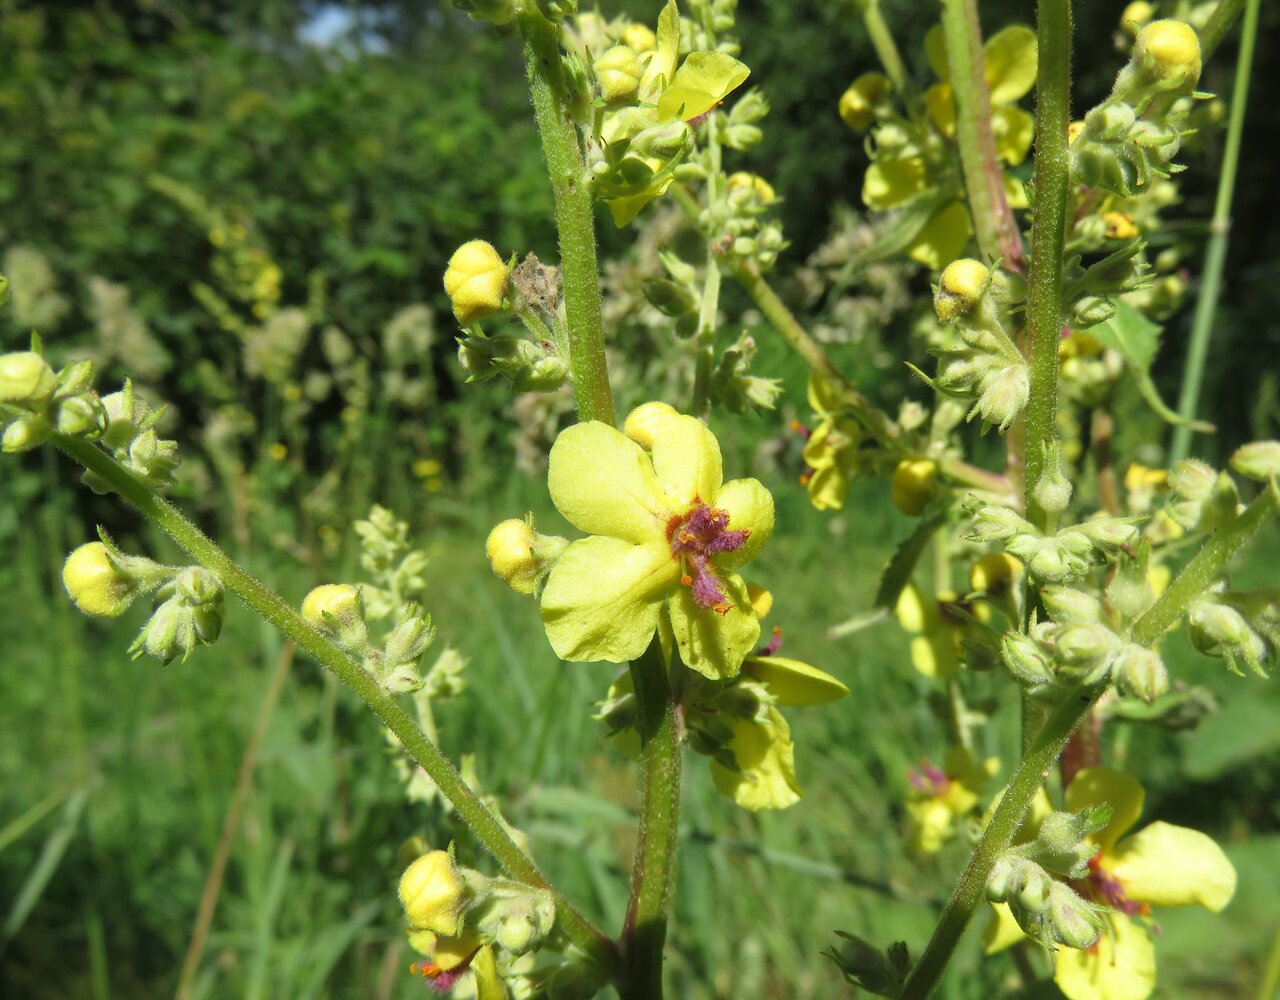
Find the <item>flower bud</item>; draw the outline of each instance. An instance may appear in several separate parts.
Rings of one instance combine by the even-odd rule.
[[[457,937],[462,931],[465,890],[463,879],[452,858],[446,852],[437,850],[416,859],[403,873],[399,887],[400,902],[412,927],[429,930],[442,936]]]
[[[935,312],[940,322],[947,323],[972,310],[978,304],[991,273],[981,262],[973,259],[960,259],[949,264],[942,272],[934,298]]]
[[[1072,484],[1062,472],[1055,453],[1053,462],[1043,472],[1033,491],[1033,496],[1037,504],[1047,513],[1058,513],[1067,508],[1072,495]]]
[[[335,637],[342,646],[349,649],[357,649],[364,646],[367,641],[367,631],[363,598],[358,588],[347,584],[327,584],[316,587],[308,593],[301,606],[301,612],[304,618]]]
[[[1054,678],[1052,663],[1039,643],[1027,635],[1010,631],[1001,638],[1001,652],[1003,661],[1010,675],[1025,689],[1034,689],[1050,685]]]
[[[494,942],[511,954],[523,954],[540,945],[555,924],[555,903],[548,892],[521,891],[512,898],[497,899],[492,903],[489,912],[478,922],[482,932],[491,928]]]
[[[1051,887],[1047,905],[1049,930],[1053,941],[1077,949],[1086,949],[1096,943],[1104,926],[1104,919],[1097,909],[1065,883],[1055,881]]]
[[[771,185],[763,178],[752,173],[739,171],[729,176],[727,182],[727,188],[731,200],[739,199],[745,202],[753,201],[760,207],[769,205],[776,201],[776,193]]]
[[[58,384],[56,373],[39,354],[33,351],[7,353],[0,356],[0,403],[8,403],[38,412],[43,410],[50,400]]]
[[[20,453],[34,449],[48,441],[52,433],[52,428],[42,417],[35,415],[15,419],[5,427],[3,434],[0,438],[0,450],[6,453]]]
[[[101,435],[106,426],[106,412],[100,398],[93,391],[81,392],[59,401],[56,413],[56,426],[59,433],[73,437],[94,438]]]
[[[842,95],[839,101],[839,115],[850,128],[861,131],[869,125],[883,107],[892,89],[892,83],[884,73],[870,72],[859,76]]]
[[[1087,810],[1079,814],[1067,812],[1052,812],[1041,820],[1035,840],[1029,849],[1036,862],[1048,870],[1075,879],[1083,878],[1088,872],[1087,862],[1098,850],[1097,845],[1086,839],[1105,824],[1110,811],[1104,807],[1096,810]]]
[[[538,534],[526,520],[509,519],[500,523],[492,529],[486,542],[486,552],[495,574],[519,594],[535,594],[538,582],[567,544],[563,538]]]
[[[1280,441],[1259,441],[1244,445],[1236,450],[1230,458],[1230,465],[1236,472],[1250,479],[1265,481],[1272,479],[1280,479]]]
[[[659,401],[651,401],[635,408],[626,418],[623,429],[625,435],[647,450],[651,449],[659,426],[673,416],[678,416],[677,411],[667,403]]]
[[[515,0],[452,0],[453,5],[474,20],[487,22],[497,25],[509,24],[517,15],[520,9]]]
[[[1149,704],[1169,690],[1169,674],[1160,656],[1152,650],[1131,643],[1126,645],[1115,658],[1112,665],[1112,675],[1121,694],[1138,698]]]
[[[617,45],[607,50],[595,61],[594,68],[602,97],[607,104],[627,103],[633,100],[636,96],[643,69],[636,51],[627,45]]]
[[[969,532],[965,537],[972,541],[983,542],[1006,540],[1025,533],[1034,535],[1036,532],[1033,526],[1010,508],[996,505],[986,505],[970,509],[974,520]]]
[[[644,24],[632,23],[622,32],[621,41],[635,51],[641,54],[652,51],[656,48],[657,41],[654,32]]]
[[[937,470],[936,463],[928,459],[905,459],[898,464],[892,476],[891,497],[894,506],[907,516],[920,516],[933,493]]]
[[[120,571],[103,542],[91,542],[80,546],[69,555],[64,564],[62,577],[67,593],[81,611],[92,616],[115,617],[127,609],[140,593],[134,579]]]
[[[416,607],[410,607],[390,634],[384,648],[384,661],[393,666],[408,664],[416,667],[423,654],[434,638],[434,630],[429,616],[424,617],[417,613]]]
[[[472,240],[460,246],[451,257],[444,276],[444,287],[450,299],[456,318],[464,327],[501,311],[508,286],[509,273],[507,266],[492,245],[482,240]]]
[[[1129,34],[1136,34],[1142,27],[1150,22],[1154,16],[1155,10],[1154,5],[1146,0],[1134,0],[1124,8],[1119,23]]]
[[[1134,50],[1134,60],[1157,81],[1173,83],[1179,89],[1193,89],[1201,73],[1201,54],[1198,36],[1190,25],[1174,19],[1161,19],[1148,24],[1138,33]]]
[[[1081,671],[1090,676],[1106,667],[1117,650],[1121,640],[1108,628],[1100,623],[1077,622],[1065,624],[1056,629],[1053,636],[1055,650],[1059,659],[1064,665]]]
[[[1112,517],[1096,517],[1075,527],[1072,532],[1082,535],[1098,548],[1104,550],[1120,548],[1133,544],[1138,539],[1139,529],[1132,519]]]
[[[1073,622],[1097,623],[1103,621],[1103,610],[1101,602],[1095,597],[1085,592],[1071,588],[1055,586],[1041,588],[1040,596],[1045,608],[1056,622],[1064,623]]]

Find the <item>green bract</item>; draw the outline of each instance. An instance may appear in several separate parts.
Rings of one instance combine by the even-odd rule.
[[[611,426],[595,421],[572,426],[559,435],[551,451],[548,482],[554,504],[571,523],[592,536],[570,543],[549,574],[540,605],[547,636],[556,653],[565,660],[625,662],[641,656],[665,615],[685,664],[713,680],[734,676],[759,639],[760,627],[741,577],[732,571],[752,559],[773,531],[772,495],[754,478],[723,483],[719,445],[709,430],[696,418],[672,413],[653,427],[649,452]]]

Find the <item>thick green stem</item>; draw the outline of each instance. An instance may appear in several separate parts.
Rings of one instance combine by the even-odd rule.
[[[1199,33],[1202,61],[1207,61],[1226,35],[1244,7],[1246,0],[1221,0],[1203,29]]]
[[[518,19],[523,39],[528,82],[555,200],[573,386],[580,419],[616,423],[604,349],[604,328],[598,270],[590,178],[584,162],[576,127],[567,104],[567,89],[562,70],[558,29],[534,8]]]
[[[1178,414],[1189,420],[1195,416],[1203,379],[1204,366],[1214,323],[1226,259],[1234,186],[1238,170],[1260,5],[1259,0],[1248,0],[1236,67],[1225,147],[1200,290],[1196,305],[1189,349],[1178,405]],[[1185,423],[1175,429],[1170,454],[1170,462],[1185,458],[1189,451],[1193,428]]]
[[[721,281],[720,262],[715,251],[716,239],[710,236],[706,241],[704,282],[696,338],[695,378],[692,413],[700,418],[706,418],[710,405],[710,385],[714,356],[714,345],[717,329]],[[721,151],[714,122],[705,131],[712,163],[707,183],[708,202],[713,203],[724,193],[720,190],[721,178]]]
[[[1015,772],[943,912],[935,932],[908,979],[902,995],[903,1000],[922,1000],[937,984],[973,912],[984,897],[986,882],[998,857],[1011,844],[1039,787],[1074,730],[1106,689],[1106,683],[1078,689],[1054,708]],[[1236,551],[1269,518],[1280,512],[1280,495],[1273,484],[1237,518],[1214,534],[1154,604],[1135,622],[1131,634],[1132,642],[1146,646],[1153,644],[1181,618],[1189,606],[1222,571]]]
[[[992,121],[990,93],[986,80],[983,48],[977,0],[943,0],[943,23],[950,77],[956,108],[956,137],[959,148],[970,212],[980,251],[989,260],[1001,260],[1006,268],[1021,271],[1024,265],[1022,239],[1005,192],[1003,171],[997,156]]]
[[[663,955],[678,846],[681,772],[679,721],[661,648],[656,638],[642,657],[629,666],[635,694],[642,751],[641,819],[632,875],[631,893],[621,940],[624,954],[625,972],[619,989],[624,1000],[661,1000]]]
[[[414,762],[428,774],[472,833],[514,879],[539,888],[555,891],[534,863],[511,838],[499,821],[468,787],[447,757],[424,735],[400,702],[381,688],[356,659],[335,643],[333,639],[246,571],[172,505],[155,494],[93,443],[57,434],[52,440],[60,450],[107,483],[128,503],[165,532],[198,563],[218,576],[224,587],[350,687],[398,739]],[[610,968],[616,961],[613,943],[557,893],[557,916],[568,938]]]
[[[1060,339],[1063,327],[1063,260],[1069,181],[1068,127],[1070,120],[1071,44],[1071,0],[1040,0],[1038,7],[1038,66],[1036,95],[1035,170],[1035,204],[1031,236],[1031,255],[1028,288],[1026,341],[1030,356],[1030,395],[1026,413],[1024,494],[1027,517],[1042,530],[1048,522],[1045,513],[1034,500],[1034,492],[1045,469],[1045,451],[1056,439]]]
[[[866,29],[878,56],[887,74],[899,92],[905,92],[908,87],[908,79],[901,56],[879,6],[878,0],[858,0]]]

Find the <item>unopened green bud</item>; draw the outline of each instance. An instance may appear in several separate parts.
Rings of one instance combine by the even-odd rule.
[[[1110,550],[1131,545],[1136,541],[1139,535],[1139,529],[1132,519],[1109,517],[1099,517],[1086,521],[1072,530],[1085,537],[1096,547],[1103,550]]]
[[[185,660],[197,646],[212,644],[218,637],[222,628],[224,613],[223,588],[215,574],[200,567],[188,567],[180,572],[160,593],[169,595],[156,609],[131,646],[130,651],[135,657],[146,653],[167,663],[180,656]]]
[[[1037,534],[1033,526],[1010,508],[996,505],[983,505],[970,508],[974,521],[965,537],[975,542],[986,542],[1007,540],[1022,534]]]
[[[986,423],[996,426],[1002,431],[1012,424],[1027,403],[1030,391],[1029,372],[1026,363],[1018,363],[1004,368],[988,379],[975,408]]]
[[[8,353],[0,355],[0,403],[7,403],[37,412],[41,411],[46,407],[58,385],[57,375],[44,359],[34,351]]]
[[[1097,852],[1098,846],[1086,839],[1105,825],[1111,811],[1107,806],[1099,809],[1089,809],[1081,813],[1053,812],[1040,822],[1035,841],[1025,849],[1034,860],[1048,870],[1073,879],[1083,878],[1088,873],[1088,861]]]
[[[1099,623],[1078,622],[1061,625],[1054,633],[1054,647],[1058,658],[1064,665],[1084,674],[1087,681],[1100,679],[1120,645],[1120,640],[1110,629]]]
[[[1105,919],[1094,905],[1089,903],[1067,884],[1055,881],[1051,887],[1046,909],[1052,941],[1077,949],[1085,949],[1093,946],[1097,941],[1105,925]]]
[[[90,391],[79,393],[59,401],[56,412],[56,424],[58,432],[71,437],[94,438],[102,434],[106,426],[106,412],[101,400],[96,393]]]
[[[1071,499],[1073,488],[1071,483],[1062,471],[1057,445],[1047,448],[1044,470],[1033,491],[1033,496],[1037,504],[1047,513],[1055,514],[1065,510]]]
[[[858,77],[842,95],[839,101],[839,115],[850,128],[860,131],[866,128],[884,110],[889,95],[894,87],[885,73],[869,72]]]
[[[416,666],[423,654],[434,638],[434,630],[429,616],[425,617],[419,614],[416,607],[410,606],[404,613],[400,621],[393,630],[388,638],[384,648],[385,662],[394,666],[405,664]]]
[[[1052,662],[1039,643],[1028,635],[1009,631],[1001,638],[1001,649],[1002,659],[1011,676],[1025,689],[1034,689],[1050,685],[1054,678]]]
[[[1213,490],[1217,477],[1216,471],[1206,463],[1196,459],[1183,459],[1173,465],[1169,472],[1168,480],[1170,488],[1175,495],[1182,499],[1193,500],[1206,500]]]
[[[1149,704],[1169,690],[1169,674],[1160,656],[1152,650],[1131,643],[1126,645],[1115,658],[1112,665],[1112,675],[1120,692],[1125,695],[1138,698]]]
[[[543,892],[526,892],[512,899],[499,901],[493,904],[489,920],[481,920],[482,929],[492,921],[494,942],[505,950],[517,955],[523,954],[539,946],[553,927],[555,918],[555,905],[551,894]]]
[[[0,450],[6,453],[19,453],[34,449],[48,441],[52,433],[52,429],[46,420],[36,415],[16,418],[4,428],[3,434],[0,438]]]
[[[948,264],[941,274],[934,298],[935,312],[940,322],[948,323],[973,310],[979,302],[990,277],[990,271],[979,261],[972,259],[961,259]]]
[[[521,5],[515,0],[452,0],[453,6],[465,13],[474,20],[483,21],[497,25],[509,24],[519,13]]]
[[[1251,479],[1265,481],[1273,479],[1280,479],[1280,440],[1253,442],[1242,446],[1233,453],[1230,459],[1230,465],[1238,473]]]
[[[1107,297],[1095,295],[1083,295],[1072,305],[1068,323],[1074,329],[1084,329],[1109,320],[1116,312],[1116,305]]]
[[[609,104],[627,103],[635,98],[643,71],[638,54],[629,45],[617,45],[607,50],[595,61],[594,68],[599,85],[602,98]]]
[[[1099,599],[1083,591],[1060,586],[1050,586],[1041,589],[1040,596],[1045,608],[1056,622],[1063,623],[1073,622],[1098,623],[1103,620],[1103,608]]]
[[[686,122],[677,119],[645,128],[633,138],[627,156],[654,157],[664,160],[669,160],[678,156],[692,143],[692,130]]]

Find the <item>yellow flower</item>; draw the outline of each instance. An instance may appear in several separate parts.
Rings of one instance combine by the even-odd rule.
[[[1187,23],[1174,19],[1160,19],[1148,24],[1139,31],[1135,44],[1134,59],[1158,79],[1164,81],[1180,81],[1179,86],[1190,90],[1198,80],[1201,70],[1201,54],[1199,40],[1195,30]]]
[[[456,936],[461,932],[464,895],[463,880],[452,859],[447,852],[436,850],[423,855],[412,862],[402,875],[399,887],[400,902],[412,927],[431,931],[437,935]]]
[[[767,490],[754,478],[723,482],[720,449],[713,434],[696,418],[672,413],[652,427],[649,451],[609,425],[594,421],[577,424],[561,433],[550,452],[548,483],[553,502],[571,524],[592,536],[570,543],[549,573],[540,604],[547,637],[559,657],[573,661],[629,661],[641,655],[663,619],[669,624],[686,666],[713,679],[733,677],[758,640],[760,627],[743,580],[735,571],[754,557],[773,531],[773,500]]]
[[[892,89],[892,83],[884,73],[870,72],[858,76],[840,98],[838,107],[840,116],[849,127],[859,131],[866,128],[875,118],[877,110],[882,107]]]
[[[105,545],[100,542],[91,542],[80,546],[69,555],[63,566],[63,582],[69,596],[81,611],[92,616],[115,617],[127,609],[139,593],[135,583],[116,568]]]
[[[327,584],[316,587],[308,593],[301,607],[301,613],[307,620],[323,628],[328,628],[332,619],[343,625],[358,618],[363,614],[361,598],[357,587],[345,584]]]
[[[509,274],[507,266],[492,245],[482,240],[472,240],[458,247],[450,259],[442,281],[456,317],[464,327],[501,311],[508,283]]]
[[[904,459],[896,467],[891,480],[891,501],[897,509],[908,516],[920,516],[933,493],[937,470],[937,464],[928,459]]]
[[[842,509],[851,481],[862,469],[866,460],[862,450],[866,437],[861,427],[848,413],[836,388],[814,374],[808,381],[808,402],[821,421],[810,435],[803,451],[803,459],[807,467],[801,483],[806,486],[812,504],[817,510]]]
[[[922,853],[935,853],[954,835],[956,822],[971,814],[978,805],[982,786],[999,770],[999,759],[993,756],[979,762],[968,749],[957,746],[946,751],[942,769],[923,761],[920,772],[909,772],[910,789],[906,803],[906,809],[910,818],[908,838],[912,849]]]
[[[927,677],[945,679],[954,676],[959,669],[962,638],[967,624],[963,618],[953,613],[950,608],[958,602],[958,595],[949,591],[940,592],[936,598],[929,598],[913,583],[908,583],[901,593],[895,608],[895,614],[901,627],[912,635],[910,650],[912,664],[918,672]]]

